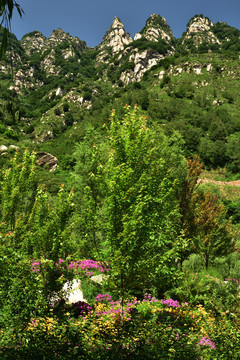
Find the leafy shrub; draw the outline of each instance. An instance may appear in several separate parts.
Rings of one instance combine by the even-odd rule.
[[[63,110],[64,112],[68,112],[69,110],[69,104],[68,103],[64,103],[63,106]]]
[[[60,116],[61,115],[61,111],[60,108],[56,108],[54,111],[55,115]]]
[[[74,122],[74,118],[71,112],[69,112],[66,114],[65,115],[64,119],[66,126],[72,126],[73,122]]]

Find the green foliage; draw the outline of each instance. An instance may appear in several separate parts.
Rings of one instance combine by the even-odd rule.
[[[63,109],[64,113],[69,111],[69,104],[67,102],[63,104]]]
[[[28,33],[24,34],[21,40],[22,40],[28,37],[32,37],[36,35],[36,34],[40,32],[35,30],[33,31],[32,31]]]
[[[157,42],[153,41],[149,41],[149,40],[143,37],[141,39],[135,40],[131,43],[131,46],[138,49],[139,51],[150,50],[156,51],[161,54],[166,55],[168,51],[168,50],[172,49],[172,45],[164,40],[163,39],[159,39]]]
[[[1,34],[0,43],[1,41],[0,54],[0,60],[2,59],[7,49],[8,43],[9,34],[9,30],[11,27],[11,22],[14,10],[17,10],[18,13],[21,18],[24,12],[18,3],[14,0],[2,0],[0,4],[0,18]],[[4,26],[4,28],[2,31],[2,26]]]
[[[102,240],[102,224],[103,220],[101,212],[105,182],[102,176],[102,171],[98,167],[106,162],[106,155],[108,151],[96,132],[93,127],[87,127],[83,141],[77,144],[75,153],[74,154],[76,161],[74,177],[76,196],[79,200],[77,205],[80,213],[80,216],[76,214],[77,218],[76,223],[78,223],[78,232],[80,232],[81,241],[78,245],[78,250],[81,255],[95,259],[98,254],[99,249]]]
[[[27,78],[29,70],[33,68],[32,86],[9,91],[11,75],[2,72],[0,91],[1,95],[0,124],[1,143],[26,145],[58,155],[59,167],[52,173],[36,168],[34,152],[16,153],[8,164],[8,157],[1,157],[1,163],[7,163],[0,177],[0,357],[4,359],[123,359],[165,359],[239,359],[238,293],[240,262],[236,244],[238,235],[232,232],[230,218],[237,230],[239,219],[239,205],[236,192],[234,200],[224,199],[226,210],[216,197],[204,192],[204,187],[198,187],[200,164],[195,157],[191,171],[186,168],[183,155],[193,157],[197,152],[208,168],[223,166],[237,175],[239,171],[238,157],[239,109],[238,59],[239,31],[224,24],[218,23],[211,29],[221,42],[221,48],[203,41],[197,49],[192,38],[188,44],[194,54],[188,54],[180,46],[177,55],[163,59],[146,73],[141,81],[126,85],[120,79],[122,72],[134,70],[135,62],[129,61],[132,49],[111,57],[111,48],[107,48],[106,63],[97,62],[100,48],[79,50],[72,42],[64,42],[54,48],[53,66],[57,66],[55,74],[49,74],[44,69],[43,62],[52,50],[31,53],[24,64],[19,60],[14,64],[16,72],[21,69]],[[61,289],[64,282],[73,277],[62,264],[59,268],[59,257],[66,258],[69,254],[81,258],[91,258],[104,261],[109,270],[103,285],[96,285],[89,279],[82,279],[82,290],[94,309],[85,317],[76,319],[69,305],[50,308],[54,296],[63,294]],[[181,301],[191,301],[191,308],[167,308],[162,302],[147,298],[141,301],[142,294],[150,289],[162,297],[164,291]],[[153,42],[144,39],[145,26],[142,39],[132,42],[133,48],[166,55],[175,43]],[[94,297],[106,288],[116,301],[111,304],[95,302]],[[24,60],[26,56],[17,39],[9,33],[13,50]],[[152,20],[151,26],[170,29],[159,15]],[[200,342],[203,336],[211,339],[216,347],[212,349]],[[42,142],[41,135],[49,129],[55,138]],[[75,55],[65,60],[61,54],[71,46]],[[35,273],[32,269],[33,258],[39,259],[40,269]],[[55,97],[58,86],[67,96]],[[0,42],[7,39],[3,28],[0,33]],[[201,74],[194,73],[194,66],[200,64]],[[129,305],[128,294],[138,298]],[[165,70],[163,80],[159,80],[159,71]],[[131,105],[140,104],[138,108],[122,107],[126,104]],[[148,115],[150,126],[146,122],[142,110]],[[71,189],[73,184],[75,189],[74,204]],[[58,188],[64,180],[67,186]],[[211,185],[214,193],[217,185]]]
[[[56,114],[54,115],[60,116],[61,114],[61,110],[59,108],[55,108],[54,113]]]
[[[66,126],[72,126],[74,121],[74,118],[72,113],[70,112],[69,112],[65,115],[64,119]]]
[[[35,258],[42,257],[55,260],[55,261],[61,257],[65,257],[68,255],[71,248],[71,228],[69,225],[69,219],[74,205],[72,201],[73,193],[67,194],[62,187],[58,193],[58,197],[55,202],[51,204],[48,194],[43,189],[38,188],[35,201],[27,222],[24,233],[23,248],[29,255],[33,254]]]
[[[44,257],[50,259],[56,259],[68,253],[70,245],[70,239],[71,229],[68,224],[73,205],[72,199],[73,193],[67,194],[62,187],[55,202],[51,203],[50,196],[41,187],[37,187],[37,182],[35,174],[35,155],[26,150],[23,155],[17,152],[11,161],[11,168],[2,172],[2,177],[0,186],[1,218],[1,225],[0,229],[1,233],[9,235],[9,245],[14,249],[19,249],[20,252],[37,257]]]
[[[223,312],[227,311],[236,313],[237,307],[236,300],[238,291],[237,286],[238,285],[235,279],[231,279],[225,282],[223,279],[216,276],[216,271],[214,268],[210,268],[208,272],[200,270],[196,273],[189,272],[189,263],[186,262],[185,265],[186,271],[183,278],[179,284],[179,287],[171,289],[168,293],[169,296],[176,298],[180,301],[187,301],[194,305],[200,304],[208,310],[213,311],[215,316]]]
[[[182,191],[180,205],[180,209],[182,217],[182,226],[186,237],[190,240],[189,249],[197,254],[202,256],[206,269],[215,257],[225,255],[232,253],[236,250],[236,245],[234,237],[234,233],[232,229],[231,222],[226,220],[226,210],[223,205],[219,200],[217,196],[213,196],[209,193],[197,191],[199,178],[202,170],[202,165],[196,156],[193,160],[189,159],[187,166],[188,173],[182,187]]]
[[[111,259],[112,277],[115,289],[120,292],[122,299],[125,293],[137,288],[141,291],[145,286],[152,287],[157,286],[159,290],[167,285],[176,274],[177,270],[174,265],[175,260],[178,256],[179,241],[175,232],[178,226],[178,210],[175,202],[176,182],[174,175],[170,175],[170,162],[167,166],[166,160],[169,152],[173,152],[163,134],[159,133],[156,138],[161,139],[162,149],[158,147],[153,135],[147,127],[144,117],[139,114],[137,108],[133,110],[127,107],[126,112],[121,122],[113,112],[109,132],[111,150],[104,174],[106,178],[106,193],[105,197],[106,217],[106,241],[105,250],[107,254],[107,258]]]
[[[159,27],[168,32],[170,31],[170,27],[169,26],[166,22],[163,17],[162,18],[159,14],[155,14],[149,18],[146,22],[145,26],[144,27],[141,31],[140,33],[143,34],[145,33],[149,26],[149,25],[154,28],[156,28],[158,29]]]
[[[218,38],[222,43],[221,50],[223,51],[232,52],[239,51],[239,37],[240,31],[236,28],[229,26],[227,23],[223,22],[218,22],[213,26],[212,30],[213,32]]]

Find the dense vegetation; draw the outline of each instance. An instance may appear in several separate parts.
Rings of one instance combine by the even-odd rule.
[[[82,42],[58,39],[46,45],[42,51],[29,51],[9,33],[11,47],[3,49],[6,59],[2,64],[0,92],[0,145],[6,146],[1,150],[0,197],[0,355],[2,359],[239,359],[239,291],[240,277],[239,232],[240,207],[239,192],[226,185],[200,184],[200,179],[206,177],[218,180],[237,180],[240,175],[239,145],[240,113],[238,90],[239,67],[237,38],[240,32],[224,23],[216,23],[211,30],[223,42],[221,47],[203,43],[198,49],[192,38],[183,46],[179,40],[153,42],[143,38],[136,40],[112,57],[111,48],[105,48],[105,61],[99,61],[100,48],[90,49]],[[120,76],[136,71],[131,51],[144,51],[165,56],[176,45],[175,55],[164,58],[145,73],[140,81],[123,82]],[[51,172],[39,166],[37,161],[40,150],[56,155],[58,159],[58,169]],[[84,299],[70,302],[65,299],[73,280],[80,280]],[[169,26],[157,15],[151,25],[170,31]],[[26,35],[22,41],[35,36],[41,34],[33,32]],[[147,31],[148,22],[141,34]]]

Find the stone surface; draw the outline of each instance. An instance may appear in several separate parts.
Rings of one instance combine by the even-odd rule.
[[[183,36],[182,44],[187,46],[188,48],[187,44],[189,39],[192,39],[194,45],[197,48],[203,43],[211,45],[212,44],[220,44],[219,40],[212,31],[212,28],[214,25],[212,21],[206,17],[198,16],[197,16],[190,20],[190,21],[188,25],[187,31],[184,37]]]
[[[110,48],[112,55],[114,55],[124,49],[125,45],[129,45],[133,40],[129,34],[130,33],[126,33],[124,26],[121,21],[118,17],[115,17],[112,24],[104,37],[102,42],[99,47],[100,51],[100,53],[98,56],[98,61],[103,61],[106,55],[107,56],[109,51],[105,48]]]
[[[15,151],[19,150],[19,147],[15,145],[10,145],[9,148],[15,150]]]
[[[56,170],[58,163],[58,159],[54,156],[51,154],[44,152],[37,152],[37,156],[38,158],[37,163],[39,166],[48,168],[49,171],[53,171]]]
[[[168,44],[172,39],[173,41],[174,37],[170,28],[165,18],[157,14],[153,14],[147,19],[146,24],[141,33],[142,36],[146,38],[150,41],[154,41],[155,42],[159,41],[159,38],[165,40]]]
[[[133,50],[129,58],[129,61],[133,61],[135,65],[134,70],[128,71],[123,72],[121,75],[120,80],[124,82],[126,84],[128,84],[134,81],[140,81],[144,73],[148,70],[153,66],[157,64],[160,60],[164,58],[164,56],[159,54],[155,51],[149,50],[138,52],[138,49],[133,49]]]
[[[21,39],[21,44],[22,46],[25,50],[27,55],[31,55],[35,52],[40,52],[43,47],[45,46],[47,38],[39,31],[36,31],[27,36],[23,37],[22,41]]]
[[[81,281],[79,280],[74,279],[70,282],[64,283],[63,290],[65,294],[65,299],[67,303],[75,303],[79,301],[83,301],[87,302],[85,298],[84,300],[83,294],[81,288]]]
[[[3,145],[0,146],[0,151],[1,153],[5,152],[9,151],[8,150],[7,146]]]

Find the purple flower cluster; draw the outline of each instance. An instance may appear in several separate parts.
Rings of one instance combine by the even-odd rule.
[[[144,300],[143,298],[142,302],[150,302],[150,303],[154,302],[158,302],[158,300],[154,297],[152,297],[152,295],[148,293],[145,293],[144,296]]]
[[[237,283],[235,284],[240,284],[240,283],[236,278],[232,278],[230,279],[224,279],[224,281],[231,281]]]
[[[181,306],[177,300],[169,299],[161,299],[162,304],[169,306],[167,307],[177,308],[181,307]],[[186,303],[183,304],[186,305]]]
[[[37,272],[41,271],[40,270],[40,265],[41,265],[39,261],[35,261],[32,263],[32,267],[31,270],[36,273]]]
[[[70,261],[72,262],[68,265],[68,269],[71,270],[84,270],[86,275],[90,277],[90,276],[94,275],[94,271],[89,271],[92,270],[96,270],[103,273],[107,271],[107,268],[103,267],[103,265],[99,262],[92,260],[84,260],[80,261]]]
[[[97,302],[101,302],[105,301],[109,302],[113,300],[112,299],[111,295],[107,294],[103,294],[102,296],[102,294],[98,294],[95,298]]]
[[[204,337],[202,337],[199,342],[198,345],[201,345],[211,347],[209,348],[213,349],[215,348],[215,344],[211,341],[211,339]]]
[[[101,264],[100,262],[92,260],[83,260],[81,261],[71,261],[69,265],[67,266],[67,270],[73,271],[82,270],[84,271],[86,276],[90,277],[94,275],[96,273],[93,271],[99,271],[97,272],[103,273],[107,271],[108,269]],[[37,260],[36,260],[31,264],[32,266],[31,270],[34,272],[39,272],[40,270],[41,262]],[[61,259],[60,258],[58,262],[56,265],[60,267],[63,271],[64,269],[65,260]]]

